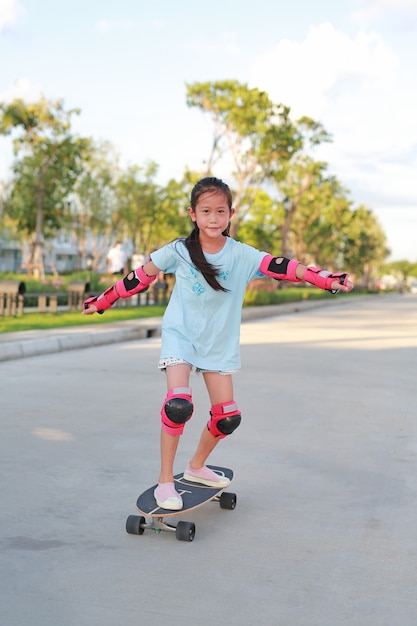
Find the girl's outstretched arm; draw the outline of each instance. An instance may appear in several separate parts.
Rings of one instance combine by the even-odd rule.
[[[100,314],[107,310],[120,298],[127,298],[147,289],[149,286],[157,277],[159,269],[151,260],[143,266],[132,271],[120,280],[98,296],[94,296],[84,300],[82,313],[88,315],[98,312]]]
[[[293,259],[288,259],[284,257],[274,257],[271,255],[266,255],[263,259],[259,268],[262,273],[277,280],[286,280],[296,282],[306,281],[322,289],[336,293],[339,291],[348,292],[352,290],[354,285],[349,279],[349,274],[343,272],[339,273],[330,273],[329,271],[314,267],[308,267]]]

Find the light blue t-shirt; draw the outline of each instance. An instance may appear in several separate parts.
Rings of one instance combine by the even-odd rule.
[[[239,346],[242,303],[248,283],[255,278],[264,277],[258,270],[261,262],[266,253],[228,237],[222,250],[215,254],[205,254],[208,261],[221,271],[217,279],[229,292],[215,291],[192,263],[187,249],[181,239],[172,242],[151,254],[153,263],[165,273],[173,273],[176,277],[175,285],[163,318],[162,333],[161,358],[175,357],[183,359],[198,368],[216,371],[228,371],[240,368],[240,351]]]

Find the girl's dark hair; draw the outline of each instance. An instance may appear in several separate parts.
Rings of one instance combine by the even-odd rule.
[[[219,291],[228,292],[229,291],[218,282],[219,269],[208,262],[202,249],[199,238],[199,229],[196,222],[194,222],[194,229],[184,241],[184,243],[189,253],[191,259],[196,268],[202,273],[207,282],[214,290]],[[229,209],[232,209],[232,195],[230,189],[227,184],[220,179],[213,177],[205,177],[196,183],[191,193],[191,201],[190,206],[194,211],[199,199],[204,193],[211,193],[222,192],[227,199]],[[230,223],[222,234],[229,237]]]

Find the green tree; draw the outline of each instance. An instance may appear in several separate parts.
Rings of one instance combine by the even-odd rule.
[[[346,191],[340,184],[334,176],[328,176],[326,163],[316,162],[307,157],[297,160],[289,169],[285,180],[281,185],[281,191],[287,195],[288,200],[286,215],[283,226],[283,240],[286,244],[285,249],[285,256],[295,256],[305,264],[324,265],[330,269],[336,269],[339,264],[343,264],[341,257],[343,251],[344,229],[350,218],[350,203],[347,198]]]
[[[77,179],[82,170],[82,162],[89,156],[90,140],[77,137],[71,132],[71,118],[80,112],[76,109],[65,111],[62,99],[54,102],[43,98],[35,103],[26,103],[20,99],[15,99],[11,104],[0,104],[0,134],[7,135],[14,134],[14,154],[13,175],[8,196],[5,203],[5,211],[17,222],[19,231],[31,239],[31,255],[28,272],[38,278],[44,278],[44,266],[43,251],[45,238],[57,232],[70,218],[67,199],[74,187]]]
[[[417,263],[413,263],[407,260],[399,260],[397,261],[393,261],[390,263],[386,264],[385,269],[386,273],[393,271],[402,275],[403,279],[406,280],[411,277],[417,277]]]
[[[386,245],[386,236],[380,224],[372,211],[361,204],[356,210],[352,211],[351,219],[347,227],[344,248],[344,253],[346,264],[350,271],[358,276],[362,276],[363,286],[368,286],[390,252]]]
[[[247,213],[245,220],[241,222],[237,236],[238,239],[265,251],[278,254],[282,254],[282,245],[281,232],[277,225],[283,222],[284,218],[284,210],[281,202],[276,201],[262,189],[257,191],[253,201],[253,209]]]
[[[172,179],[160,191],[160,199],[161,203],[159,208],[160,216],[155,228],[153,245],[158,246],[177,237],[187,237],[193,227],[187,209],[189,205],[191,190],[200,177],[199,173],[192,172],[186,169],[184,173],[183,178],[179,181]]]
[[[214,133],[211,149],[204,174],[210,174],[215,165],[223,159],[230,162],[233,168],[232,175],[235,181],[234,202],[236,213],[233,221],[231,234],[235,236],[239,227],[252,207],[256,194],[263,184],[274,176],[276,180],[284,174],[285,165],[303,146],[303,131],[307,124],[307,118],[303,118],[303,122],[298,128],[291,120],[289,107],[273,103],[266,93],[256,88],[251,89],[246,85],[233,80],[187,84],[187,106],[198,108],[211,116],[214,126]]]
[[[157,184],[156,179],[158,171],[158,165],[152,161],[142,167],[132,166],[122,173],[116,186],[117,201],[118,207],[114,215],[114,221],[123,228],[133,243],[135,250],[145,254],[152,249],[178,237],[188,235],[191,229],[191,222],[187,211],[191,189],[201,175],[186,170],[181,181],[172,179],[164,186]]]
[[[161,219],[160,212],[160,188],[155,180],[158,170],[158,165],[154,162],[149,162],[143,167],[131,166],[121,173],[116,185],[117,208],[113,217],[113,224],[124,228],[127,237],[131,239],[135,250],[144,254],[148,253],[153,241],[157,222]]]
[[[100,142],[92,145],[89,159],[84,162],[83,170],[78,179],[70,198],[71,222],[71,230],[78,241],[81,255],[88,253],[93,254],[93,268],[97,270],[99,263],[108,250],[114,231],[118,229],[114,219],[117,206],[116,184],[120,175],[117,156],[114,152],[113,146],[108,142]]]

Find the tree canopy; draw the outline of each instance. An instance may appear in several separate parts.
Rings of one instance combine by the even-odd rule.
[[[112,239],[121,238],[130,241],[132,250],[146,254],[150,249],[189,232],[190,226],[187,210],[192,187],[201,176],[215,175],[232,180],[235,214],[232,223],[232,236],[264,250],[297,258],[304,263],[324,266],[334,270],[347,267],[367,280],[388,255],[384,232],[370,209],[364,206],[354,207],[348,192],[336,177],[328,174],[328,164],[314,159],[315,147],[332,139],[321,123],[306,116],[293,120],[289,106],[273,102],[265,92],[234,80],[186,84],[186,103],[211,118],[214,136],[200,171],[192,172],[186,168],[181,180],[169,180],[164,186],[157,182],[158,164],[151,161],[122,168],[111,144],[77,136],[71,128],[73,117],[81,112],[77,109],[65,110],[63,100],[31,103],[16,100],[9,104],[0,104],[0,134],[12,136],[15,157],[11,179],[6,190],[3,213],[14,222],[17,232],[32,244],[28,268],[42,275],[44,242],[63,228],[71,232],[78,242],[81,256],[93,251],[96,267]]]
[[[18,98],[10,104],[0,104],[0,133],[4,135],[15,135],[13,140],[15,159],[13,170],[13,176],[10,186],[10,192],[6,200],[5,209],[10,217],[16,221],[17,230],[31,238],[32,252],[28,269],[41,278],[44,274],[43,248],[45,239],[56,233],[68,216],[66,201],[83,169],[83,162],[89,155],[90,140],[77,137],[71,132],[71,118],[80,112],[76,109],[66,111],[61,100],[53,102],[42,99],[38,102],[27,104]]]

